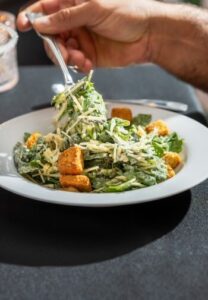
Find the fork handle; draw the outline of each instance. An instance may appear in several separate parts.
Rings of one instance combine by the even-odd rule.
[[[63,58],[62,54],[56,41],[52,36],[44,35],[36,31],[39,37],[46,41],[51,49],[57,60],[64,75],[65,81],[65,85],[71,85],[74,83],[72,78],[70,74]],[[44,16],[43,15],[42,13],[29,13],[29,12],[25,14],[32,25],[37,18]],[[76,70],[74,69],[73,69],[74,71]]]
[[[72,85],[74,83],[72,78],[69,72],[62,55],[58,45],[55,39],[53,38],[46,37],[45,39],[47,43],[48,43],[56,58],[57,59],[60,66],[64,75],[65,80],[65,84],[68,85]]]

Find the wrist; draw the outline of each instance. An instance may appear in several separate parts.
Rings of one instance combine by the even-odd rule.
[[[150,18],[150,31],[149,44],[150,62],[157,64],[168,71],[181,79],[201,88],[207,90],[208,66],[208,59],[207,55],[208,49],[208,11],[190,5],[168,4],[160,4],[164,6],[160,13],[161,14],[156,14]]]
[[[144,51],[143,62],[158,63],[158,57],[160,54],[163,47],[171,41],[179,39],[183,39],[183,37],[186,37],[187,33],[188,26],[186,24],[185,28],[183,23],[187,23],[182,12],[185,8],[187,10],[188,5],[175,4],[171,4],[159,2],[154,0],[152,2],[151,0],[145,3],[145,19],[144,17],[146,27],[143,34],[142,38],[138,38],[138,46],[142,45]],[[141,8],[138,11],[138,18],[137,27],[139,30],[138,36],[142,35],[141,34]],[[137,62],[141,62],[139,58]]]
[[[198,38],[200,43],[199,34],[200,36],[202,32],[201,27],[202,10],[195,7],[191,5],[159,3],[156,13],[153,13],[150,17],[150,33],[149,38],[150,58],[149,58],[152,63],[161,64],[164,57],[170,58],[170,54],[171,55],[175,54],[174,49],[182,47],[185,49],[185,44],[189,44],[190,48],[196,44],[196,39]],[[208,21],[208,16],[206,13],[206,18]],[[200,15],[200,18],[197,17]]]

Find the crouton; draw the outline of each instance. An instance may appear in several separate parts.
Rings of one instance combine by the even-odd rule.
[[[30,150],[37,142],[38,140],[38,138],[42,135],[38,132],[34,132],[34,133],[30,135],[30,136],[27,140],[25,144]]]
[[[79,190],[73,187],[69,187],[67,188],[63,188],[64,191],[71,192],[79,192]]]
[[[163,136],[168,135],[170,131],[167,125],[164,121],[160,120],[158,120],[153,122],[152,122],[148,125],[147,125],[145,129],[146,129],[147,133],[149,133],[153,131],[153,130],[157,130],[158,131],[158,135]]]
[[[92,191],[92,189],[90,181],[88,177],[84,175],[61,175],[59,181],[60,179],[60,183],[63,188],[67,188],[72,187],[77,189],[82,192],[88,192]]]
[[[79,175],[83,173],[84,165],[84,160],[82,151],[80,147],[74,146],[64,151],[59,155],[58,164],[58,168],[59,172],[63,175]]]
[[[165,160],[166,164],[170,166],[174,169],[182,162],[182,160],[179,154],[174,152],[168,152],[164,155],[163,159]]]
[[[171,166],[169,165],[167,165],[167,175],[168,179],[169,179],[175,176],[175,172]]]
[[[112,118],[116,117],[119,118],[127,120],[131,122],[133,117],[132,116],[132,112],[129,108],[125,107],[116,107],[118,108],[113,108],[111,114]]]

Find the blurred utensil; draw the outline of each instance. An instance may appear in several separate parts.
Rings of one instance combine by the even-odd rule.
[[[160,108],[173,111],[182,112],[187,112],[188,108],[188,105],[184,103],[178,102],[168,101],[164,100],[152,99],[137,99],[139,100],[133,99],[127,99],[123,100],[119,99],[108,100],[108,102],[110,102],[121,103],[126,104],[143,105],[151,107]]]
[[[47,42],[54,55],[58,62],[63,73],[65,81],[65,86],[69,86],[74,84],[73,78],[69,72],[67,65],[66,65],[61,52],[55,38],[49,35],[42,34],[36,31],[37,35],[45,41]],[[36,19],[43,16],[43,14],[41,13],[26,13],[26,15],[32,26]],[[74,67],[73,70],[75,71]]]

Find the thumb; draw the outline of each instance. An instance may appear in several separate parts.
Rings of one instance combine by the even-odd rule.
[[[49,34],[57,34],[79,27],[88,25],[88,23],[90,19],[91,12],[91,8],[89,6],[89,2],[85,2],[79,5],[59,10],[58,12],[50,15],[38,18],[34,23],[34,26],[36,30],[42,33]]]

